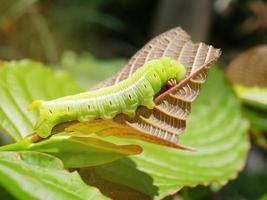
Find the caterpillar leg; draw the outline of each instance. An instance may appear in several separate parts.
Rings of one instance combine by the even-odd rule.
[[[132,118],[131,119],[135,117],[136,111],[134,110],[129,110],[124,113],[126,114],[130,117],[128,118]]]
[[[155,106],[155,104],[152,99],[148,104],[144,105],[149,109],[153,109]]]
[[[177,83],[176,79],[171,79],[167,81],[167,87],[170,88],[174,87]]]
[[[51,133],[53,128],[56,124],[51,123],[47,122],[43,122],[43,123],[35,128],[36,133],[41,137],[44,138],[48,137]]]
[[[97,117],[94,115],[87,115],[83,116],[80,116],[78,119],[79,122],[84,122],[96,119]]]
[[[108,120],[112,119],[116,116],[117,112],[116,113],[112,112],[114,113],[109,113],[101,114],[101,118],[107,120]]]

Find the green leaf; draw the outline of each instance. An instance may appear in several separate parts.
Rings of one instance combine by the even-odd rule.
[[[71,77],[65,73],[61,72],[54,72],[50,69],[45,67],[40,63],[27,60],[20,61],[4,62],[0,64],[0,95],[1,99],[0,104],[0,128],[4,133],[9,134],[16,142],[28,134],[32,132],[35,121],[37,116],[37,112],[27,112],[27,106],[35,99],[51,99],[80,92],[79,88]]]
[[[175,149],[135,140],[126,139],[111,137],[109,141],[121,143],[134,143],[143,147],[144,151],[142,154],[123,159],[104,165],[92,168],[87,168],[80,171],[81,175],[90,173],[94,176],[117,184],[121,184],[142,192],[156,199],[160,199],[175,192],[185,186],[208,185],[212,183],[226,184],[230,180],[235,178],[244,165],[249,147],[248,128],[248,123],[242,117],[239,104],[224,76],[220,70],[214,68],[209,75],[209,79],[202,90],[201,95],[193,105],[192,113],[189,119],[187,128],[185,134],[181,136],[180,143],[197,148],[197,152],[179,151]],[[102,187],[100,183],[99,188]]]
[[[142,148],[136,145],[116,145],[93,137],[80,135],[75,133],[69,134],[60,133],[53,136],[50,139],[35,143],[32,143],[27,140],[27,138],[16,143],[0,147],[0,151],[15,151],[28,150],[49,153],[61,159],[64,164],[65,168],[79,168],[83,167],[94,166],[104,164],[121,158],[126,156],[138,154],[142,152]]]
[[[266,131],[267,133],[267,113],[262,112],[258,112],[252,109],[244,107],[243,110],[245,116],[250,122],[253,129]]]
[[[70,135],[57,135],[38,143],[31,143],[26,139],[22,140],[22,137],[32,132],[35,121],[37,116],[37,112],[28,112],[26,109],[29,103],[36,99],[47,99],[56,98],[68,94],[79,92],[79,88],[75,84],[71,77],[61,72],[55,72],[40,65],[42,64],[26,60],[23,61],[4,63],[0,71],[0,93],[2,98],[0,102],[0,126],[5,128],[5,132],[9,133],[15,139],[20,141],[17,143],[0,147],[1,150],[9,151],[28,150],[50,153],[59,157],[64,163],[65,167],[75,168],[82,167],[93,166],[113,161],[129,155],[138,154],[142,152],[142,148],[136,145],[117,145],[94,138],[90,134],[90,137],[86,136],[78,136],[74,134]]]
[[[74,75],[74,76],[77,80],[79,84],[85,88],[87,88],[94,85],[95,84],[99,83],[100,80],[103,80],[107,78],[113,74],[121,68],[126,62],[126,60],[122,59],[99,60],[90,55],[91,54],[86,54],[79,56],[73,52],[72,51],[68,51],[63,54],[63,55],[61,63],[62,68],[67,71]]]
[[[260,199],[261,200],[267,200],[267,194],[263,195]]]
[[[64,169],[61,161],[58,159],[49,155],[36,152],[23,152],[0,152],[0,184],[10,192],[18,199],[24,200],[37,199],[53,200],[68,199],[107,199],[95,188],[89,186],[84,183],[76,172],[69,172]]]
[[[65,167],[70,168],[78,168],[90,166],[94,166],[104,164],[122,158],[126,156],[138,154],[142,152],[142,148],[136,145],[116,145],[96,138],[85,136],[80,135],[76,135],[73,132],[72,135],[56,135],[45,141],[29,145],[29,150],[38,151],[49,153],[53,154],[59,158],[63,161]]]
[[[142,148],[136,145],[117,145],[95,138],[86,136],[64,135],[52,136],[49,140],[48,140],[30,145],[29,150],[38,151],[49,153],[55,155],[63,161],[65,167],[70,168],[79,168],[83,167],[94,166],[104,164],[122,158],[126,156],[138,154],[142,152]]]
[[[244,104],[252,106],[260,109],[267,110],[267,88],[259,87],[251,87],[240,85],[235,85],[234,88],[238,97],[239,97]]]

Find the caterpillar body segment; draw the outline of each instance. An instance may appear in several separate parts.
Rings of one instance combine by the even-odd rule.
[[[53,127],[60,123],[72,120],[87,121],[100,118],[103,119],[113,119],[117,114],[122,113],[126,114],[130,117],[134,117],[137,107],[141,105],[151,109],[155,106],[153,100],[154,96],[158,93],[163,86],[165,86],[168,80],[174,79],[178,82],[185,77],[185,67],[176,60],[166,57],[162,57],[162,58],[149,61],[136,71],[132,76],[123,81],[122,81],[115,85],[93,91],[84,92],[79,94],[64,97],[48,101],[43,101],[37,100],[29,105],[29,109],[38,108],[39,112],[39,116],[36,124],[34,128],[37,134],[42,137],[46,137],[50,135]]]

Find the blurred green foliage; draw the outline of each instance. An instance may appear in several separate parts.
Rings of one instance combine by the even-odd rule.
[[[77,54],[71,51],[69,51],[64,53],[59,67],[62,69],[67,71],[73,75],[81,86],[84,88],[89,88],[94,85],[107,78],[123,67],[124,64],[126,64],[126,59],[117,59],[101,60],[97,59],[90,54],[89,53],[78,56]]]
[[[156,2],[151,0],[146,1],[136,0],[87,0],[67,1],[59,0],[53,1],[49,0],[45,1],[31,0],[9,0],[11,1],[0,0],[0,40],[1,44],[0,51],[0,57],[7,59],[15,59],[28,58],[55,63],[59,62],[62,54],[67,48],[79,53],[91,51],[95,56],[110,58],[115,56],[130,56],[144,43],[150,31],[153,15],[146,15],[148,8],[152,13],[156,6]]]

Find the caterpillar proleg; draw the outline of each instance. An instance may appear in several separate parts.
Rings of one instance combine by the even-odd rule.
[[[149,109],[153,109],[154,105],[153,98],[170,79],[174,79],[178,82],[184,78],[186,71],[184,66],[176,60],[166,57],[160,57],[162,58],[149,61],[140,68],[130,77],[112,86],[92,91],[85,92],[48,101],[36,100],[29,105],[29,111],[37,107],[39,111],[39,116],[34,128],[37,134],[42,137],[48,137],[51,133],[53,127],[60,123],[72,120],[77,120],[82,122],[97,119],[111,119],[120,113],[124,113],[130,117],[134,117],[138,106],[145,106]]]

